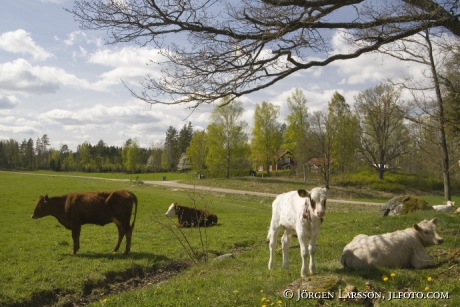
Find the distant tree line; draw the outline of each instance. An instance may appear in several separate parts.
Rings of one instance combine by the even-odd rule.
[[[109,146],[101,139],[95,146],[86,141],[73,152],[65,144],[59,149],[50,148],[50,141],[46,133],[34,142],[31,138],[20,142],[12,139],[0,141],[0,169],[47,169],[57,171],[107,172],[122,172],[135,173],[148,172],[191,171],[213,177],[229,177],[253,174],[261,170],[267,175],[278,169],[272,168],[280,151],[289,151],[295,159],[295,167],[288,170],[289,174],[306,178],[312,171],[320,175],[325,183],[329,184],[332,175],[349,173],[367,169],[374,169],[379,179],[384,179],[385,172],[394,171],[436,176],[444,180],[446,200],[450,198],[450,176],[458,166],[460,141],[458,85],[454,82],[459,78],[459,70],[452,70],[460,62],[457,58],[453,58],[444,75],[443,83],[439,83],[443,101],[401,101],[401,88],[388,81],[366,90],[356,96],[353,108],[348,104],[343,96],[337,92],[333,94],[326,110],[309,113],[304,92],[298,89],[286,100],[290,112],[283,122],[279,118],[279,106],[266,102],[256,104],[251,129],[243,117],[244,109],[242,103],[237,100],[230,103],[225,98],[212,112],[208,126],[204,131],[194,131],[192,123],[186,124],[179,130],[171,126],[166,130],[164,143],[155,143],[149,148],[141,148],[135,139],[128,139],[122,147]]]
[[[407,120],[408,109],[400,101],[401,92],[387,82],[356,95],[353,109],[337,91],[333,94],[326,110],[309,113],[304,92],[298,89],[286,100],[290,113],[282,123],[279,118],[279,107],[266,101],[256,105],[251,129],[243,117],[244,108],[239,100],[228,105],[224,99],[220,106],[216,106],[210,118],[210,123],[204,131],[194,131],[191,121],[179,130],[171,126],[166,130],[164,143],[155,143],[149,148],[141,148],[135,139],[128,139],[123,147],[109,146],[102,140],[93,145],[88,142],[78,145],[75,153],[63,144],[60,149],[51,148],[49,137],[45,134],[34,142],[31,138],[20,142],[12,139],[0,141],[0,168],[5,169],[42,169],[59,171],[106,172],[120,172],[137,173],[148,172],[191,171],[213,177],[229,177],[249,174],[251,170],[263,170],[268,175],[275,170],[269,167],[275,163],[276,155],[281,150],[287,150],[295,156],[296,166],[289,172],[305,178],[314,166],[327,184],[331,175],[358,171],[372,168],[382,180],[385,172],[393,170],[438,176],[442,173],[442,162],[439,158],[439,147],[435,141],[435,133],[424,126],[431,120],[426,114],[420,123]],[[447,131],[449,152],[458,152],[457,126],[452,125]],[[459,155],[453,155],[453,164]]]

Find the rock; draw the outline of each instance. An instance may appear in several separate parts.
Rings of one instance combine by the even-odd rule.
[[[213,261],[217,260],[230,259],[235,259],[235,258],[234,254],[230,253],[228,254],[221,255],[213,259]]]
[[[380,213],[379,217],[385,217],[389,215],[402,215],[410,213],[415,211],[426,210],[433,210],[432,206],[429,206],[427,202],[415,196],[407,195],[396,197],[391,199],[388,203],[383,206]]]

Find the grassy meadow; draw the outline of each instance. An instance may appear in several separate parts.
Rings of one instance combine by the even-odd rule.
[[[2,235],[0,242],[0,306],[158,306],[363,306],[352,302],[344,303],[336,299],[328,300],[285,298],[281,292],[300,276],[300,249],[293,247],[290,252],[291,269],[281,269],[281,253],[277,254],[275,270],[267,270],[268,246],[265,241],[270,220],[272,198],[164,188],[146,184],[136,185],[129,181],[101,180],[85,174],[76,174],[84,177],[67,177],[65,173],[31,172],[27,174],[0,172],[0,228]],[[368,281],[381,293],[400,291],[421,293],[436,292],[448,293],[449,299],[422,299],[378,300],[379,306],[460,306],[460,215],[427,211],[399,217],[378,218],[379,206],[329,204],[318,242],[316,260],[318,276],[336,276],[340,281],[338,288],[343,289],[349,284],[364,292]],[[117,232],[114,224],[103,226],[83,225],[81,235],[81,248],[77,255],[72,255],[71,233],[52,216],[32,221],[31,216],[39,195],[55,196],[78,191],[127,189],[135,193],[140,200],[130,255],[123,255],[125,240],[117,254],[111,252],[116,242]],[[414,223],[437,216],[439,220],[438,232],[444,239],[444,244],[427,249],[439,265],[425,270],[376,268],[364,271],[352,271],[342,268],[339,260],[344,246],[359,233],[376,234],[407,228]],[[205,229],[184,229],[179,233],[173,221],[163,216],[172,201],[188,206],[206,207],[218,215],[219,225]],[[256,185],[252,182],[219,181],[206,179],[191,182],[219,185],[234,189],[240,186],[255,190],[272,186],[270,192],[297,189],[302,183],[278,181]],[[135,180],[137,176],[98,174],[109,179],[128,179]],[[139,176],[139,180],[161,180],[163,175],[155,174],[152,178]],[[212,260],[217,256],[233,252],[234,258]],[[430,196],[431,205],[442,203],[442,197]],[[179,174],[165,174],[169,180],[187,178]],[[332,197],[343,196],[343,191],[332,187]],[[203,260],[206,255],[210,260],[197,262],[197,258]],[[294,238],[293,245],[299,245]]]

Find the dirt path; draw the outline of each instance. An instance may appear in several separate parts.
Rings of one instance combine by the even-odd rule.
[[[210,191],[225,193],[229,193],[248,195],[252,195],[268,197],[275,197],[279,194],[257,192],[255,191],[249,191],[228,189],[212,187],[204,186],[198,186],[180,183],[175,181],[142,181],[146,184],[149,184],[170,187],[172,188],[189,189],[194,189]],[[353,204],[376,205],[381,206],[385,204],[381,203],[371,202],[366,202],[346,200],[328,199],[327,202],[330,203],[340,203]]]

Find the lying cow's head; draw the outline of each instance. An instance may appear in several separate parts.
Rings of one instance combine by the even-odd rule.
[[[30,216],[34,219],[36,219],[49,215],[47,201],[48,203],[48,195],[43,196],[41,195],[40,195],[34,211],[32,216]]]
[[[314,213],[319,217],[323,217],[325,215],[326,209],[326,205],[327,195],[329,188],[329,186],[324,187],[326,188],[322,188],[318,187],[314,188],[309,192],[305,190],[298,190],[299,197],[308,198],[309,200]]]
[[[170,217],[176,217],[177,215],[177,213],[179,205],[176,203],[172,203],[165,214],[165,216]]]
[[[431,221],[425,220],[417,224],[414,224],[413,227],[416,231],[421,242],[423,246],[427,247],[433,245],[437,245],[443,243],[443,238],[442,238],[437,234],[436,229],[437,218],[433,218],[435,219],[429,220]]]

